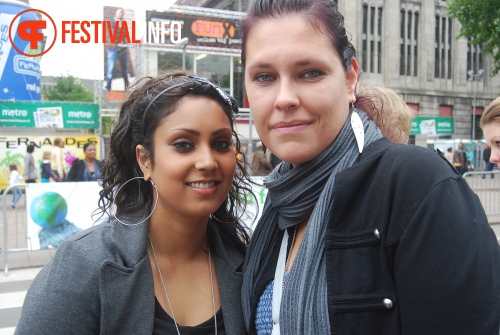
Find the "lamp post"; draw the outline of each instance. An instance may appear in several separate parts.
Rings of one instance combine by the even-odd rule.
[[[188,45],[189,41],[189,38],[187,37],[183,37],[185,38],[180,39],[178,43],[177,44],[178,46],[182,46],[183,51],[182,54],[182,70],[185,71],[186,69],[186,49]]]
[[[472,139],[475,140],[476,134],[476,108],[477,104],[476,99],[477,96],[478,82],[483,80],[484,69],[479,69],[477,73],[474,72],[474,70],[470,70],[466,73],[468,73],[468,79],[473,82],[473,89],[474,93],[473,102],[473,109],[472,128]]]

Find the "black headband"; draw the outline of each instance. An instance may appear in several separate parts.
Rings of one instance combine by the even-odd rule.
[[[205,78],[196,76],[187,76],[197,82],[204,83],[210,85],[217,93],[226,103],[230,108],[233,113],[236,114],[239,112],[236,99],[224,91],[218,86],[214,84]],[[163,94],[175,88],[193,82],[183,82],[168,87],[163,90],[156,95],[150,102],[147,106],[143,114],[142,120],[143,134],[144,132],[144,124],[146,115],[149,109],[154,102]]]

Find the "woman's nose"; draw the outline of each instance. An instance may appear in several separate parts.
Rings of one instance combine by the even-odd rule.
[[[199,154],[196,159],[195,168],[201,170],[213,170],[218,168],[218,164],[213,152],[210,148],[200,148]]]
[[[277,94],[275,100],[274,107],[279,110],[286,111],[295,109],[299,106],[300,102],[295,85],[289,79],[282,78],[278,83]]]

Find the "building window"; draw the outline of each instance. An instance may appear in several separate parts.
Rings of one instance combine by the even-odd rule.
[[[405,46],[404,48],[405,42],[405,13],[403,9],[400,13],[400,19],[401,23],[400,28],[400,75],[405,75],[405,65],[406,61],[405,52]]]
[[[451,79],[451,75],[452,69],[451,64],[452,66],[451,48],[452,40],[452,20],[450,19],[448,19],[448,38],[447,51],[448,55],[447,60],[447,78],[450,79]]]
[[[435,78],[438,78],[439,76],[439,69],[440,65],[439,58],[439,34],[440,28],[439,21],[440,23],[439,16],[436,16],[435,25],[435,63],[434,61],[435,67],[435,74],[434,72]]]
[[[400,71],[400,75],[413,76],[418,76],[418,47],[419,13],[415,11],[408,10],[410,11],[401,10],[400,21]]]
[[[452,27],[451,20],[447,18],[436,15],[435,26],[435,78],[451,79],[451,63],[452,35]]]
[[[369,60],[370,68],[370,72],[374,72],[373,70],[374,66],[375,44],[374,38],[375,39],[374,33],[375,19],[375,8],[371,6],[370,11],[370,32],[369,36],[370,40],[370,58],[369,56],[370,62]]]
[[[407,38],[406,42],[407,48],[407,64],[406,75],[409,76],[411,75],[411,58],[412,60],[411,51],[411,45],[412,37],[411,39],[412,31],[412,13],[410,10],[407,14],[408,19],[407,20]]]
[[[363,10],[362,37],[362,58],[361,62],[363,70],[366,72],[375,73],[381,73],[382,69],[382,8],[364,5]]]
[[[418,75],[418,39],[419,19],[419,14],[417,11],[414,16],[415,17],[414,34],[414,39],[413,43],[414,49],[414,71],[413,75],[416,76]]]
[[[419,113],[419,104],[407,103],[407,106],[414,111],[414,115],[418,115]]]
[[[377,72],[380,73],[382,72],[382,8],[378,8],[378,12],[377,35],[377,49],[378,53],[377,54],[378,58],[377,65]]]
[[[367,31],[368,21],[367,16],[368,6],[364,4],[363,8],[363,12],[362,33],[362,67],[366,72],[367,66],[367,37],[368,33]]]
[[[481,44],[475,45],[470,44],[470,41],[467,45],[467,71],[471,71],[471,69],[474,73],[478,73],[479,70],[483,68],[483,63],[482,46]]]
[[[449,117],[453,116],[453,108],[452,106],[444,105],[440,105],[439,108],[439,115],[442,116]]]

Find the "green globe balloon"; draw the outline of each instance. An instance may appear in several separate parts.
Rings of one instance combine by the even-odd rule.
[[[56,227],[63,223],[67,214],[67,203],[63,197],[59,194],[54,192],[46,192],[36,197],[32,202],[30,208],[30,214],[35,223],[44,228],[51,228]]]

